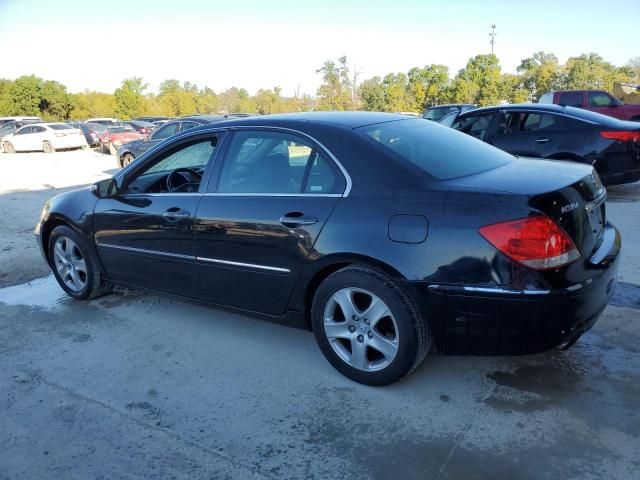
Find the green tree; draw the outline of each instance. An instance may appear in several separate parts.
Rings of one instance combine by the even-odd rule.
[[[338,64],[332,61],[326,61],[321,68],[315,72],[322,74],[323,82],[317,91],[318,99],[318,110],[334,110],[343,111],[353,108],[353,102],[352,89],[349,70],[347,62],[347,57],[343,56],[338,59]]]
[[[368,111],[384,111],[385,107],[385,89],[380,78],[376,76],[370,79],[363,81],[360,85],[360,96],[362,104],[362,109]]]
[[[138,116],[144,111],[145,103],[144,92],[147,88],[148,84],[143,83],[143,79],[139,77],[134,77],[123,80],[121,87],[115,90],[114,94],[116,105],[116,115],[121,118],[128,119]]]
[[[532,100],[538,100],[543,94],[555,89],[558,89],[561,78],[561,72],[557,57],[553,54],[540,51],[535,53],[530,57],[522,60],[520,64],[517,68],[517,72],[522,76],[523,87],[530,93]]]
[[[434,64],[428,65],[423,68],[414,67],[408,73],[408,103],[409,110],[417,112],[422,112],[426,107],[438,104],[443,103],[446,93],[446,88],[449,82],[448,66]]]
[[[524,79],[522,76],[510,74],[502,74],[500,85],[500,98],[510,103],[522,103],[530,100],[530,92],[525,86]]]
[[[73,109],[72,98],[67,92],[65,86],[55,81],[48,80],[41,83],[40,90],[41,100],[40,98],[39,109],[43,118],[47,120],[68,120]]]
[[[496,104],[501,100],[500,96],[501,72],[497,56],[493,54],[482,54],[469,59],[465,68],[460,70],[455,79],[459,81],[454,83],[454,92],[458,97],[465,97],[466,101],[483,106]],[[463,101],[463,98],[458,98],[457,101]]]
[[[396,74],[390,73],[383,78],[382,83],[384,90],[384,111],[389,112],[399,112],[408,111],[410,108],[409,98],[407,93],[408,81],[407,75],[403,73],[398,73]]]
[[[599,55],[595,53],[590,53],[574,57],[569,58],[564,67],[564,74],[562,80],[562,86],[566,89],[601,89],[611,91],[613,88],[613,83],[617,81],[623,82],[627,82],[631,80],[633,76],[633,70],[627,66],[621,67],[617,67],[606,61]]]
[[[30,74],[29,76],[22,76],[13,81],[7,90],[6,107],[5,105],[7,115],[26,115],[37,116],[41,114],[40,108],[42,79]]]

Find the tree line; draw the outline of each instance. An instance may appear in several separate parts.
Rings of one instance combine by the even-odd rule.
[[[91,117],[116,117],[126,119],[144,115],[182,116],[192,114],[229,113],[258,113],[262,114],[316,110],[365,110],[395,112],[420,112],[429,106],[445,103],[474,103],[482,106],[506,102],[513,103],[538,100],[541,95],[551,90],[574,89],[602,89],[611,91],[615,81],[640,83],[640,57],[633,58],[625,66],[616,66],[594,53],[571,57],[562,65],[554,54],[540,51],[521,61],[515,74],[502,72],[497,56],[492,54],[478,55],[469,59],[465,67],[452,76],[447,66],[435,64],[412,68],[407,72],[392,73],[359,81],[360,72],[351,67],[346,56],[325,62],[317,71],[323,80],[315,97],[307,95],[283,96],[280,88],[261,89],[253,96],[246,89],[234,87],[217,93],[208,87],[200,88],[193,83],[169,79],[161,82],[158,93],[149,92],[149,87],[141,77],[128,78],[111,94],[86,90],[80,93],[69,93],[64,85],[52,80],[44,80],[34,75],[20,77],[14,80],[0,79],[0,116],[37,115],[46,120],[85,119]]]

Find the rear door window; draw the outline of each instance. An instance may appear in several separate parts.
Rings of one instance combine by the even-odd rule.
[[[286,133],[266,131],[244,132],[235,132],[227,152],[220,175],[217,191],[221,193],[268,194],[294,194],[301,193],[330,194],[343,193],[345,183],[333,164],[315,146],[297,137]]]
[[[608,94],[604,92],[588,92],[588,102],[590,107],[609,107],[617,104],[616,100]]]
[[[566,92],[560,94],[558,103],[561,105],[581,108],[583,105],[583,92]]]
[[[174,122],[165,125],[158,129],[152,136],[152,140],[159,140],[167,138],[177,132],[180,122]]]

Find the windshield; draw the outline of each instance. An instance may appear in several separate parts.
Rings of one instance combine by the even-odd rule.
[[[509,154],[467,135],[431,122],[426,122],[422,119],[415,120],[403,120],[360,127],[356,131],[394,156],[410,162],[438,180],[443,180],[475,174],[503,166],[515,158]]]
[[[73,127],[67,125],[59,124],[50,124],[49,126],[51,129],[58,130],[72,129]]]

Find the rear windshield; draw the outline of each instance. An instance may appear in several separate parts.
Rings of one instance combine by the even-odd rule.
[[[462,110],[458,107],[432,107],[427,110],[423,117],[424,118],[430,120],[437,121],[441,119],[450,113]]]
[[[56,130],[60,130],[70,129],[74,128],[67,125],[57,124],[52,124],[48,126],[51,127],[49,128]]]
[[[420,119],[410,119],[366,126],[355,129],[361,135],[378,145],[393,156],[411,162],[437,180],[443,180],[475,174],[502,166],[513,160],[513,156],[468,135],[440,125]]]

